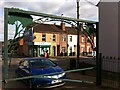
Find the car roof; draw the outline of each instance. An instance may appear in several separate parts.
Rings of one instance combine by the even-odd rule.
[[[45,59],[47,58],[39,57],[35,57],[33,58],[24,58],[24,60],[31,61],[32,60],[41,59]]]

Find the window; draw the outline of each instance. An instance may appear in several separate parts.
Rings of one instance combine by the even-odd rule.
[[[42,34],[42,41],[46,41],[46,34]]]
[[[28,69],[29,66],[28,61],[24,60],[22,60],[21,62],[20,60],[19,67],[22,68],[27,67]]]
[[[70,47],[70,54],[72,51],[72,47]]]
[[[90,46],[87,46],[87,51],[89,54],[90,50]]]
[[[84,46],[81,47],[81,52],[84,52]]]
[[[84,42],[84,36],[82,36],[82,42]]]
[[[56,41],[56,36],[57,35],[53,34],[53,41]]]
[[[72,36],[69,37],[70,41],[71,43],[72,41]]]
[[[20,60],[19,66],[24,66],[24,60],[22,60],[21,62]]]
[[[94,37],[94,42],[96,48],[96,37]]]
[[[66,36],[62,36],[62,41],[66,41]]]
[[[42,68],[55,67],[56,66],[53,62],[48,59],[44,58],[40,59],[34,59],[30,61],[31,66],[34,68]]]
[[[65,53],[65,47],[62,47],[62,53]]]

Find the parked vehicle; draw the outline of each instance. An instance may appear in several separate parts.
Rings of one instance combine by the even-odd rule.
[[[28,83],[31,89],[32,88],[51,88],[64,85],[66,83],[59,79],[64,79],[65,77],[65,72],[62,70],[64,69],[62,69],[53,62],[47,58],[26,58],[22,60],[21,60],[18,65],[18,67],[15,72],[16,72],[17,75],[21,77],[30,76],[41,75],[46,74],[48,75],[43,75],[45,76],[31,78],[26,80],[27,79],[23,80]]]

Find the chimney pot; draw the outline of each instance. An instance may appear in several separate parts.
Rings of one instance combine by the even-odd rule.
[[[61,22],[61,28],[63,31],[67,31],[65,29],[65,23],[63,22]]]

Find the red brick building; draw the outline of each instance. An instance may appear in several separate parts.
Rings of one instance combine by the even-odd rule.
[[[75,28],[73,26],[69,27],[68,26],[66,27],[64,22],[61,22],[61,25],[49,24],[39,24],[33,28],[30,29],[24,32],[24,36],[23,37],[20,41],[20,45],[19,54],[22,54],[28,56],[40,56],[45,52],[43,51],[47,50],[50,56],[60,56],[60,55],[64,56],[69,55],[68,52],[68,46],[69,48],[68,41],[68,35],[76,35],[77,37],[77,32]],[[92,52],[91,44],[88,41],[88,37],[87,37],[82,33],[83,31],[80,34],[80,52],[82,56],[83,52],[90,53]],[[77,45],[78,44],[74,45],[74,48],[76,48],[74,51],[75,55],[77,54]],[[77,43],[77,40],[76,41]]]

